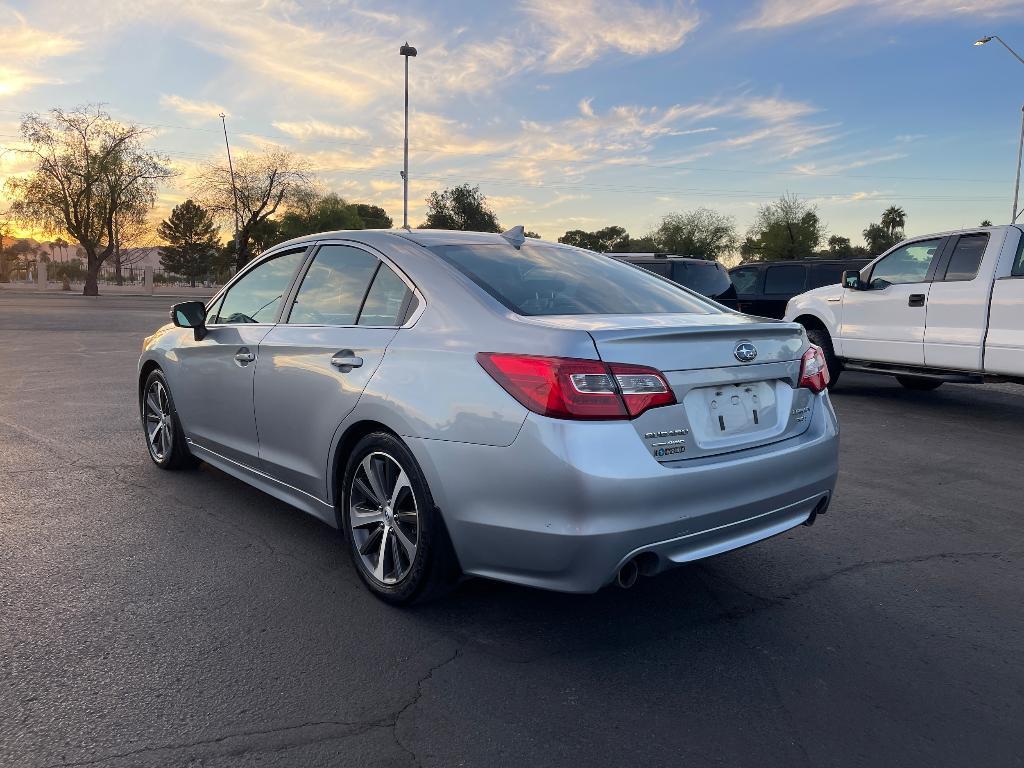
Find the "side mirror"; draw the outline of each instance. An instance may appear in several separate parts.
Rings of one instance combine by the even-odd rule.
[[[189,301],[176,304],[172,307],[170,314],[173,324],[178,327],[193,328],[195,340],[202,340],[206,334],[206,308],[203,302],[197,301]]]
[[[842,284],[844,288],[854,290],[863,290],[865,287],[861,280],[859,271],[855,270],[845,270],[842,275]]]

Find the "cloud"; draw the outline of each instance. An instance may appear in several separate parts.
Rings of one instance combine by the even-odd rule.
[[[229,111],[219,104],[213,102],[192,100],[182,96],[173,94],[163,94],[160,98],[160,106],[174,111],[189,117],[200,117],[212,119],[217,118],[222,112],[229,116]]]
[[[812,176],[818,176],[839,175],[845,172],[905,158],[908,155],[901,153],[891,153],[883,155],[867,157],[834,163],[829,165],[819,166],[813,163],[801,164],[794,166],[794,171]]]
[[[355,126],[347,125],[342,126],[329,124],[319,120],[311,119],[301,122],[290,122],[276,121],[271,124],[278,130],[300,141],[323,138],[330,139],[363,140],[370,138],[370,133],[364,129]]]
[[[700,14],[691,3],[680,1],[649,6],[626,0],[577,0],[571,3],[560,3],[547,0],[525,0],[522,7],[537,28],[546,48],[542,63],[545,69],[554,72],[567,72],[584,67],[611,50],[635,56],[647,56],[676,50],[700,23]]]
[[[21,14],[5,9],[0,11],[0,38],[3,42],[4,65],[0,67],[0,95],[9,96],[26,91],[37,85],[59,83],[62,81],[40,72],[40,66],[49,59],[74,53],[82,48],[82,42],[51,30],[31,26]]]
[[[941,18],[953,16],[992,16],[1008,15],[1021,12],[1020,0],[764,0],[757,15],[740,24],[741,29],[773,29],[797,25],[832,14],[853,9],[868,10],[880,16],[892,18]]]

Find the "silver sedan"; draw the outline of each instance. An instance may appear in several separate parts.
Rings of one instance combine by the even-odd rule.
[[[254,260],[208,303],[186,302],[172,308],[171,322],[146,339],[139,367],[139,405],[150,457],[160,468],[179,469],[202,460],[344,531],[356,570],[371,591],[389,602],[405,603],[436,593],[466,574],[569,592],[592,592],[615,581],[622,587],[676,565],[746,545],[811,521],[827,509],[837,476],[838,426],[826,390],[829,375],[819,348],[809,344],[800,326],[737,314],[643,269],[591,252],[524,238],[519,227],[502,235],[420,230],[333,232],[284,243]]]

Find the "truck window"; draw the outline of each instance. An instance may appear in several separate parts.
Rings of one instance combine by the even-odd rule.
[[[635,265],[653,273],[666,277],[671,277],[669,264],[662,262],[633,262]]]
[[[989,241],[989,234],[985,233],[964,235],[959,237],[953,251],[943,279],[947,281],[966,281],[973,280],[976,276]]]
[[[877,263],[871,273],[870,281],[872,286],[878,288],[893,284],[908,284],[925,282],[930,268],[943,239],[919,241],[905,245],[890,253]]]
[[[811,269],[810,280],[808,289],[816,288],[829,285],[836,285],[840,283],[842,274],[844,267],[840,265],[827,264],[829,265],[813,265]]]
[[[733,284],[738,295],[744,295],[755,294],[759,292],[759,280],[762,270],[758,267],[737,268],[730,272],[730,277]]]
[[[1021,234],[1018,246],[1015,260],[1012,271],[1012,275],[1016,277],[1024,277],[1024,234]]]
[[[775,294],[796,295],[805,291],[806,267],[802,265],[782,265],[780,266],[771,266],[766,269],[765,286],[764,294],[769,295]]]

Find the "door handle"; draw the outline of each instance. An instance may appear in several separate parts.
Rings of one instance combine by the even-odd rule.
[[[250,352],[248,348],[242,347],[234,356],[235,361],[242,365],[244,365],[255,361],[256,355]]]
[[[921,307],[925,306],[925,294],[910,294],[908,301],[908,306],[913,307]]]
[[[339,352],[332,357],[330,361],[332,365],[336,367],[342,372],[348,372],[354,368],[362,367],[363,363],[363,359],[355,355],[353,351],[347,349]]]

